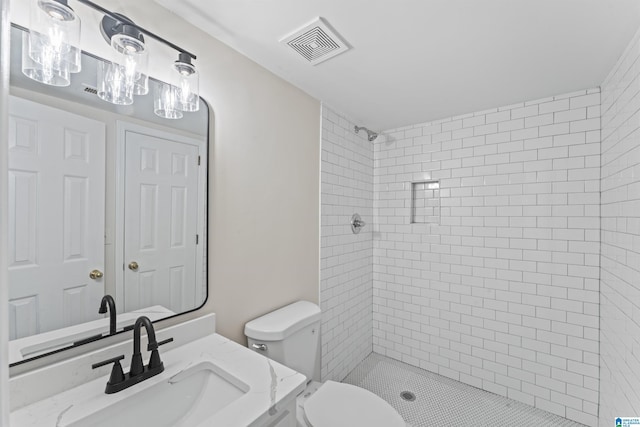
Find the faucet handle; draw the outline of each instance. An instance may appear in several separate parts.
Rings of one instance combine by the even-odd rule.
[[[120,360],[124,359],[125,355],[121,355],[110,359],[99,362],[92,365],[92,369],[94,369],[107,365],[111,363],[119,363]]]
[[[174,340],[171,336],[171,338],[166,339],[157,343],[158,346],[162,346],[163,345],[174,341]]]
[[[157,348],[162,345],[172,342],[174,338],[169,338],[164,340],[157,343],[155,348],[152,351],[149,362],[148,368],[151,370],[158,370],[162,371],[164,369],[163,364],[160,358],[159,352]],[[151,348],[148,349],[151,350]]]
[[[110,377],[107,383],[107,388],[110,385],[117,384],[123,382],[125,378],[123,370],[121,365],[120,360],[124,359],[124,355],[122,355],[100,362],[96,363],[92,365],[92,370],[112,363],[114,364],[111,372]]]
[[[152,351],[157,350],[159,346],[172,342],[173,342],[173,338],[169,338],[159,342],[149,342],[147,348],[148,351]]]

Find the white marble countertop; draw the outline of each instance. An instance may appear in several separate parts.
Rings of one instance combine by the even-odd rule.
[[[126,399],[136,393],[140,393],[154,385],[168,380],[173,376],[196,363],[204,361],[211,362],[249,387],[247,392],[201,424],[206,426],[229,427],[258,426],[267,418],[282,409],[282,405],[288,402],[303,390],[306,382],[305,376],[266,358],[248,349],[217,334],[213,334],[165,352],[160,352],[165,368],[164,372],[118,393],[108,395],[103,392],[111,369],[111,365],[99,369],[104,370],[105,376],[17,410],[11,413],[11,427],[21,427],[66,426],[100,409]],[[123,361],[123,369],[127,372],[130,355],[128,353]],[[149,354],[143,354],[146,365]]]

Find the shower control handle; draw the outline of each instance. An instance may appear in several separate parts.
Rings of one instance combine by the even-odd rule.
[[[350,223],[352,231],[354,234],[358,234],[361,230],[366,224],[361,218],[359,214],[355,212],[351,218],[351,219]]]
[[[353,222],[354,227],[359,228],[363,227],[367,224],[364,221],[356,219]]]
[[[268,349],[266,344],[259,344],[254,343],[251,347],[256,350],[263,351],[267,351],[267,349]]]

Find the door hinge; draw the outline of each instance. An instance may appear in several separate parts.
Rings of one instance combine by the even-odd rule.
[[[199,243],[199,236],[200,235],[196,234],[196,245],[200,244]]]
[[[197,165],[200,166],[201,164],[201,156],[199,155],[197,159]]]

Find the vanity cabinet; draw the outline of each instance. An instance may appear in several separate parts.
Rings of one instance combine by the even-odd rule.
[[[284,409],[273,415],[268,419],[264,425],[264,427],[296,427],[296,402],[295,397],[291,402],[287,403]]]

